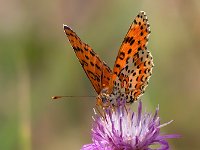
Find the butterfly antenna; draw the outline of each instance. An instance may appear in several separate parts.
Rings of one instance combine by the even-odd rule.
[[[97,97],[95,96],[53,96],[52,99],[54,99],[54,100],[66,97],[66,98],[70,98],[83,97]]]

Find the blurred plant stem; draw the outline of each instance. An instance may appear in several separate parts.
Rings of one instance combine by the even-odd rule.
[[[17,84],[18,90],[18,97],[16,97],[20,100],[18,102],[19,112],[19,134],[20,138],[19,143],[20,141],[19,148],[21,150],[31,150],[31,116],[30,114],[31,110],[30,102],[31,104],[30,91],[30,76],[29,71],[27,65],[26,58],[23,54],[21,58],[20,57],[17,65],[18,81],[18,86]]]

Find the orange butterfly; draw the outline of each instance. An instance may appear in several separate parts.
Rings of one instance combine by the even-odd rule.
[[[151,54],[147,49],[148,38],[150,33],[150,29],[147,17],[145,12],[141,11],[136,17],[130,27],[119,50],[114,66],[113,71],[107,66],[105,62],[101,60],[88,44],[82,42],[80,38],[76,34],[73,30],[66,25],[64,25],[64,30],[84,70],[91,82],[94,88],[98,95],[97,98],[97,105],[104,107],[111,105],[115,105],[118,98],[125,98],[127,103],[131,103],[135,101],[143,94],[145,89],[148,84],[148,81],[152,73],[153,64],[153,60]]]

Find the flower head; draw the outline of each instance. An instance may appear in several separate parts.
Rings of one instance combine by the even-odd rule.
[[[120,106],[116,107],[115,110],[107,107],[104,111],[104,117],[95,113],[94,121],[92,131],[92,139],[93,143],[82,146],[82,150],[152,150],[152,145],[159,145],[158,148],[153,148],[159,150],[169,150],[169,145],[166,139],[171,138],[178,138],[180,135],[160,135],[160,128],[172,122],[173,121],[160,125],[160,119],[158,116],[158,112],[159,108],[157,108],[155,114],[153,115],[150,113],[144,112],[146,113],[142,114],[142,103],[143,102],[139,101],[137,113],[133,112],[130,108],[126,108],[125,103],[120,104]]]

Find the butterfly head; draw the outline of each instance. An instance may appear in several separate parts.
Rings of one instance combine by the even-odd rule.
[[[97,97],[97,105],[101,107],[108,107],[112,104],[111,103],[112,100],[107,88],[104,88]]]

